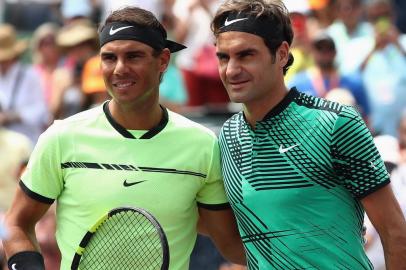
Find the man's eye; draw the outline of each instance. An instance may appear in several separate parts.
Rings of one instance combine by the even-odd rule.
[[[102,55],[101,59],[103,60],[101,61],[113,61],[115,60],[115,56],[113,55]]]
[[[131,59],[137,59],[142,57],[142,55],[138,54],[132,54],[128,55],[128,58]]]
[[[225,55],[220,55],[222,54],[218,55],[217,56],[218,60],[220,61],[224,61],[228,60],[229,57]]]
[[[251,56],[255,55],[251,52],[245,52],[247,53],[243,53],[239,56],[242,58]]]

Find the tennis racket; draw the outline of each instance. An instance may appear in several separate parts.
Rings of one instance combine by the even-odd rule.
[[[128,207],[114,208],[101,218],[98,221],[84,236],[74,257],[71,267],[72,270],[110,270],[114,269],[119,270],[129,270],[133,269],[146,270],[167,270],[169,266],[169,250],[166,237],[162,228],[156,219],[144,209]]]

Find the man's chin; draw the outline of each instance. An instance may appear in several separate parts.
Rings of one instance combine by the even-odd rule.
[[[230,88],[232,89],[228,89],[227,93],[228,93],[230,100],[231,101],[237,103],[242,103],[246,100],[247,96],[247,94],[246,96],[247,91],[243,91],[243,89],[236,89]]]
[[[230,101],[236,103],[244,103],[248,100],[247,99],[244,95],[235,95],[231,94],[230,96],[229,94]]]

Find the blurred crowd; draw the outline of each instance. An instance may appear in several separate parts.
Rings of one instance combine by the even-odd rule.
[[[220,0],[20,0],[0,1],[0,139],[0,217],[9,206],[20,175],[39,136],[52,121],[64,118],[102,103],[108,98],[99,66],[97,26],[100,21],[113,10],[126,5],[135,5],[152,11],[164,24],[170,38],[184,44],[188,47],[173,58],[160,86],[161,103],[174,111],[193,117],[197,115],[227,115],[239,108],[238,104],[230,104],[227,94],[219,78],[213,37],[210,28],[210,22]],[[391,174],[393,187],[403,210],[406,210],[406,1],[400,0],[283,0],[290,12],[295,36],[292,47],[295,62],[286,75],[286,83],[300,91],[357,107],[375,137],[378,148]],[[200,238],[192,259],[191,269],[240,269],[239,267],[226,264],[208,239]],[[48,270],[59,269],[59,256],[53,236],[55,226],[52,209],[37,227]],[[376,269],[384,269],[383,253],[373,227],[366,221],[368,228],[366,249]],[[0,248],[0,269],[4,262]]]

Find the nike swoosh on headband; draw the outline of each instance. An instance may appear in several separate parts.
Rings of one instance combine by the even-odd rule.
[[[116,29],[113,29],[113,25],[110,29],[109,34],[112,35],[113,35],[122,30],[133,27],[134,26],[126,26],[120,27]]]
[[[247,20],[249,18],[243,18],[235,19],[230,21],[229,22],[227,17],[225,23],[224,21],[224,26],[228,26],[235,23],[239,21]]]

